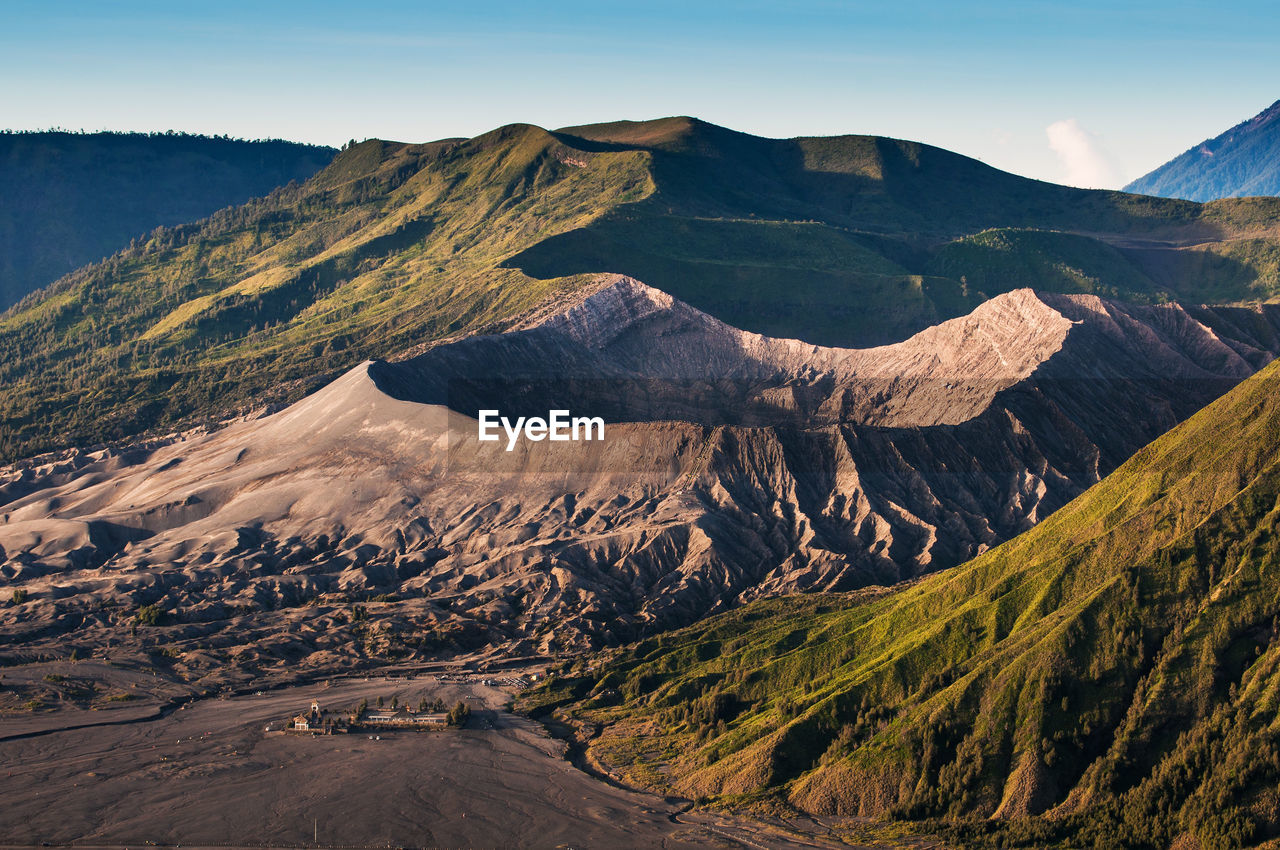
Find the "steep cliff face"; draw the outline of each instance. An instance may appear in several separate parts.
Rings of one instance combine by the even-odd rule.
[[[628,640],[648,630],[679,625],[763,594],[884,584],[955,565],[1036,524],[1164,431],[1269,361],[1280,348],[1280,310],[1124,306],[1093,297],[1011,292],[899,344],[866,350],[826,348],[738,331],[632,279],[611,277],[580,297],[532,312],[515,332],[446,344],[402,363],[369,362],[280,413],[127,449],[75,452],[8,470],[0,484],[0,536],[6,581],[27,591],[26,602],[0,610],[0,631],[9,645],[102,640],[123,633],[143,605],[159,605],[164,640],[248,667],[288,659],[323,666],[354,653],[387,656],[487,647],[538,652]],[[488,406],[512,418],[560,409],[607,420],[603,441],[479,442],[475,412]],[[368,621],[352,618],[352,603],[387,594]]]

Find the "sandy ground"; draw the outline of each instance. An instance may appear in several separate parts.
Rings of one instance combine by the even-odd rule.
[[[502,710],[514,689],[473,683],[443,683],[423,677],[338,680],[238,697],[199,699],[156,718],[155,703],[106,712],[66,711],[40,713],[18,724],[10,714],[0,724],[0,845],[140,846],[146,844],[197,846],[397,847],[846,847],[823,835],[821,824],[806,822],[807,838],[777,825],[684,811],[689,804],[615,787],[578,770],[563,758],[564,746],[535,722]],[[466,730],[385,733],[376,741],[366,734],[308,737],[266,732],[315,700],[336,709],[380,696],[414,705],[421,699],[467,700],[474,712]]]

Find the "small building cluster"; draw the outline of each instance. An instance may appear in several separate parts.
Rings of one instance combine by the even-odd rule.
[[[352,725],[364,728],[376,728],[415,727],[419,728],[436,726],[443,727],[447,725],[448,716],[445,712],[416,711],[403,707],[396,709],[379,708],[373,709],[366,708],[355,716]]]
[[[286,728],[288,732],[307,732],[313,734],[327,734],[346,733],[349,729],[349,723],[350,715],[346,713],[328,712],[323,711],[316,699],[312,703],[309,711],[294,717]]]
[[[287,731],[299,733],[320,734],[340,734],[363,729],[384,729],[407,728],[422,729],[443,728],[448,725],[448,714],[440,711],[414,711],[408,707],[388,708],[370,708],[363,705],[354,712],[323,712],[317,700],[312,702],[309,712],[294,716],[287,727]]]

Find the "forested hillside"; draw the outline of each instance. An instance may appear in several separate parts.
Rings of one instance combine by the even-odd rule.
[[[0,132],[0,310],[79,267],[116,253],[156,228],[200,220],[222,208],[240,204],[292,182],[308,180],[334,157],[334,149],[275,140],[255,141],[184,134],[82,133],[54,132]]]
[[[1280,195],[1280,100],[1266,110],[1212,139],[1208,139],[1126,186],[1126,191],[1198,201],[1209,201],[1221,198]]]

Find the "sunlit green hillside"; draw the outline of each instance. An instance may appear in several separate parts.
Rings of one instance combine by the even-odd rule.
[[[814,812],[921,821],[967,842],[1009,842],[997,846],[1166,847],[1185,834],[1208,847],[1238,847],[1280,834],[1280,369],[1274,364],[1142,451],[1102,482],[1032,530],[960,567],[882,595],[813,595],[760,602],[576,667],[528,699],[529,709],[554,709],[603,728],[589,751],[640,784],[693,797],[740,804],[769,799]]]

